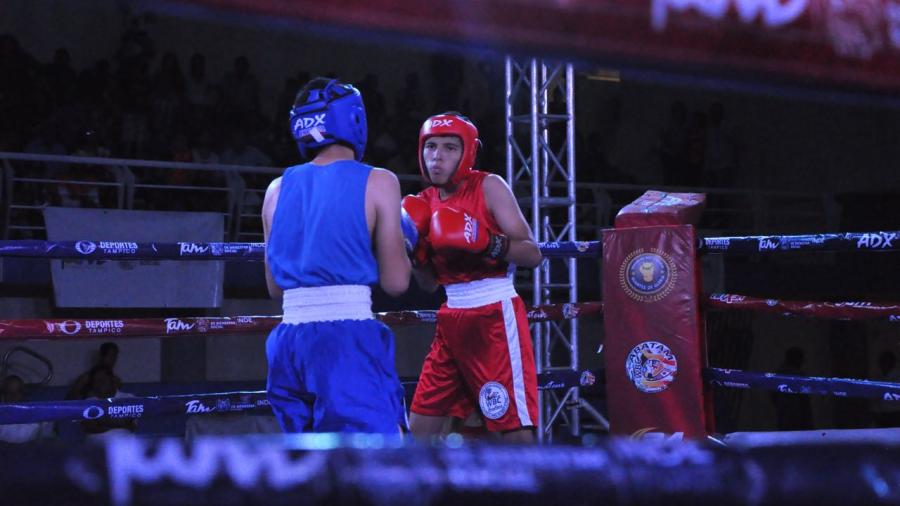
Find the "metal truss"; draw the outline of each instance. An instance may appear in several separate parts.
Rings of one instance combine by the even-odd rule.
[[[518,60],[507,56],[505,64],[506,98],[506,145],[507,179],[529,219],[537,241],[576,241],[576,225],[574,74],[572,65],[535,59]],[[538,373],[556,369],[578,370],[578,319],[532,324],[531,329],[535,347],[535,356]],[[522,279],[517,283],[521,292],[531,292],[533,304],[578,302],[577,264],[575,259],[544,259],[540,266],[530,273],[530,279]],[[573,436],[580,436],[580,411],[585,410],[591,416],[606,421],[580,398],[579,387],[564,391],[544,391],[539,398],[538,438],[542,441],[552,440],[555,426],[565,424]]]

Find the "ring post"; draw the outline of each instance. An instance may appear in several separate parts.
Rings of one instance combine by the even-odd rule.
[[[614,228],[603,232],[603,287],[607,394],[611,434],[642,436],[667,434],[689,438],[703,438],[714,431],[711,401],[702,378],[706,354],[700,311],[701,272],[698,260],[695,229],[705,205],[705,195],[649,191],[618,212]]]

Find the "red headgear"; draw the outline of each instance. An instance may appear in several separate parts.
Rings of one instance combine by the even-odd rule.
[[[423,157],[423,149],[427,139],[437,136],[457,136],[462,143],[462,155],[458,167],[449,181],[456,186],[467,177],[471,172],[475,163],[477,151],[482,142],[478,138],[478,131],[474,124],[460,116],[453,114],[440,114],[428,118],[421,128],[419,136],[419,164],[422,177],[426,182],[431,183]]]

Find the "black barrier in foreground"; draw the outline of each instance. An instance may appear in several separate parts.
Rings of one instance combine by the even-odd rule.
[[[0,446],[0,462],[11,463],[0,475],[4,505],[64,504],[165,505],[387,505],[550,505],[718,505],[811,504],[878,505],[896,504],[900,496],[900,445],[881,444],[784,446],[738,449],[693,442],[653,441],[611,438],[594,440],[590,447],[550,446],[473,446],[449,447],[406,446],[401,440],[379,436],[343,436],[325,434],[266,438],[205,438],[188,445],[178,440],[150,440],[128,437],[106,440],[105,445],[74,447],[59,445]]]

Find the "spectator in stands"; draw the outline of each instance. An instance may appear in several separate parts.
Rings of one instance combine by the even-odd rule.
[[[707,131],[705,164],[703,174],[703,186],[730,187],[733,183],[740,166],[737,140],[733,133],[724,125],[724,106],[719,102],[714,102],[709,109],[709,122]]]
[[[168,151],[168,158],[176,162],[189,163],[194,161],[186,132],[178,131],[173,136]],[[173,168],[165,171],[164,180],[166,185],[178,187],[194,186],[197,179],[198,171],[184,168]],[[192,192],[177,191],[169,193],[167,209],[172,210],[186,211],[191,209],[190,201],[196,196]]]
[[[119,105],[122,111],[120,132],[122,153],[125,157],[138,158],[145,156],[150,136],[150,123],[149,118],[151,94],[151,85],[148,68],[149,64],[142,60],[137,60],[128,67],[121,69],[120,82],[121,92],[119,96]]]
[[[70,207],[94,208],[109,207],[115,207],[113,195],[105,188],[93,183],[105,181],[110,179],[106,166],[92,165],[68,165],[64,178],[70,182],[58,186],[58,193],[59,205]],[[81,157],[111,157],[111,151],[99,137],[98,131],[86,130],[82,135],[74,155]]]
[[[400,160],[393,159],[407,150],[400,149],[397,139],[396,133],[401,131],[396,124],[389,124],[389,121],[397,121],[394,119],[390,119],[383,115],[379,116],[369,116],[368,119],[371,134],[367,148],[367,157],[373,165],[379,166],[400,167]]]
[[[235,128],[230,133],[229,140],[229,144],[222,153],[221,158],[221,163],[231,165],[260,166],[271,166],[272,162],[270,158],[252,143],[249,132],[242,129]]]
[[[0,129],[0,152],[15,152],[20,150],[22,145],[22,136],[20,132]]]
[[[460,95],[462,91],[463,83],[466,74],[464,61],[461,57],[444,53],[435,53],[431,58],[429,63],[430,73],[432,77],[433,104],[436,109],[445,110],[465,110],[461,105]]]
[[[53,121],[48,121],[38,127],[35,131],[34,135],[24,148],[26,153],[36,154],[59,155],[64,156],[68,154],[65,145],[61,142],[62,135],[59,127],[57,123]],[[45,166],[45,172],[43,176],[54,178],[59,177],[64,170],[65,165],[58,163],[47,163]]]
[[[665,126],[660,132],[656,151],[659,157],[663,175],[664,185],[683,185],[687,171],[688,159],[688,111],[686,105],[680,101],[672,102],[669,117]]]
[[[683,180],[678,184],[695,187],[700,185],[705,161],[706,150],[707,118],[705,112],[698,111],[694,111],[688,124],[687,131],[687,160],[686,171],[683,176]]]
[[[78,146],[74,154],[80,157],[98,157],[107,158],[111,156],[111,150],[107,145],[104,139],[101,139],[99,132],[90,129],[83,132]]]
[[[168,157],[171,161],[193,163],[193,154],[188,142],[188,135],[183,131],[177,131],[173,136],[168,151]],[[176,183],[170,182],[170,184],[184,184],[182,183]]]
[[[588,157],[585,161],[588,170],[584,171],[584,180],[595,182],[635,183],[634,178],[630,175],[624,172],[626,155],[624,154],[622,124],[622,112],[623,106],[621,97],[615,96],[606,100],[598,114],[597,129],[589,134],[587,150]]]
[[[275,120],[273,126],[273,131],[276,135],[285,131],[284,125],[289,123],[289,113],[292,107],[295,96],[296,90],[300,88],[304,83],[309,81],[308,76],[305,80],[301,80],[294,76],[290,76],[284,80],[283,86],[276,103]]]
[[[101,364],[93,367],[88,374],[88,399],[115,399],[133,397],[133,395],[119,390],[119,381],[110,367]],[[129,434],[135,432],[137,425],[136,418],[117,418],[103,417],[92,420],[85,420],[81,422],[83,432],[90,438],[102,438],[118,434]]]
[[[251,73],[248,59],[243,55],[235,59],[232,72],[227,73],[222,84],[222,98],[224,107],[238,114],[245,113],[256,113],[259,109],[259,83],[257,78]]]
[[[61,47],[56,50],[54,54],[53,61],[46,67],[45,72],[46,79],[49,86],[50,95],[54,100],[57,107],[69,104],[73,101],[75,95],[76,71],[72,68],[70,54],[66,48]]]
[[[211,93],[212,84],[207,80],[206,69],[206,61],[205,56],[199,53],[195,53],[191,57],[189,65],[189,74],[185,84],[185,93],[187,102],[193,107],[204,109],[210,108],[215,104],[212,102],[213,96]]]
[[[48,437],[53,434],[52,424],[47,422],[38,422],[34,423],[12,424],[0,425],[0,441],[11,443],[25,443]],[[25,398],[25,383],[18,375],[9,375],[5,377],[0,385],[0,403],[15,403],[22,402]]]
[[[148,62],[152,60],[156,54],[154,42],[147,31],[143,27],[144,24],[151,24],[153,20],[149,15],[144,17],[134,17],[129,20],[129,26],[122,35],[116,57],[120,67],[127,67],[139,61]]]
[[[194,163],[212,164],[216,164],[220,163],[220,158],[217,152],[216,152],[212,134],[207,130],[203,128],[196,136],[191,145],[191,158]]]
[[[378,118],[383,117],[386,113],[386,101],[379,89],[379,78],[374,74],[370,73],[365,75],[364,79],[358,83],[358,88],[365,98],[365,104],[368,118]]]
[[[219,155],[216,151],[216,147],[215,140],[211,132],[206,128],[202,128],[195,136],[191,142],[191,158],[194,163],[216,165],[222,163]],[[196,171],[192,178],[192,184],[206,186],[221,186],[222,182],[217,172],[206,170]],[[199,211],[209,210],[203,199],[199,198],[193,198],[188,200],[190,206],[188,210]]]
[[[45,116],[35,108],[35,100],[38,95],[35,88],[34,78],[38,71],[37,65],[32,56],[23,50],[18,40],[13,36],[6,34],[0,34],[0,81],[0,132],[8,132],[3,137],[7,143],[13,146],[21,144],[22,140],[17,138],[25,130],[43,120]]]
[[[233,129],[230,135],[230,145],[222,154],[221,160],[223,164],[233,165],[256,166],[272,166],[272,160],[259,149],[250,143],[249,133],[243,130]],[[245,185],[250,188],[265,188],[267,176],[255,176],[247,173],[242,176],[237,172],[228,170],[225,174],[229,182],[238,182],[242,178]],[[242,212],[249,214],[258,213],[262,205],[262,194],[254,192],[246,192],[244,196]]]
[[[181,110],[184,99],[185,85],[184,77],[175,54],[170,51],[163,55],[160,67],[151,79],[151,129],[158,143],[168,139],[169,135],[175,128],[178,114]]]
[[[76,97],[85,104],[96,107],[102,107],[111,103],[113,99],[114,83],[109,60],[105,59],[99,59],[92,68],[86,69],[80,72],[76,86]]]
[[[424,115],[426,108],[424,93],[419,75],[413,72],[406,74],[404,86],[400,93],[396,98],[395,109],[399,114],[404,113],[409,115],[417,120]]]
[[[119,354],[119,348],[114,342],[104,342],[99,349],[95,367],[100,366],[106,367],[112,372],[116,388],[120,388],[122,383],[120,378],[114,374],[114,370]],[[89,394],[90,386],[90,376],[92,369],[80,375],[72,384],[66,397],[67,400],[80,399],[85,399]]]

